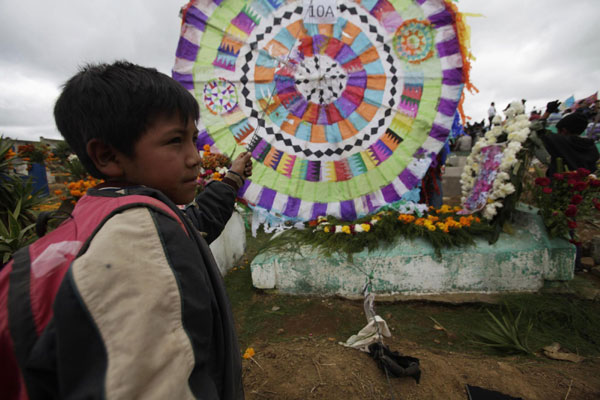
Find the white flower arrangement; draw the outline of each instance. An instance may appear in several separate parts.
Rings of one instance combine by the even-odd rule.
[[[461,175],[462,203],[465,203],[475,184],[482,158],[481,149],[487,146],[497,143],[498,137],[505,133],[507,134],[507,142],[503,151],[502,160],[494,181],[492,189],[488,196],[487,203],[481,212],[485,219],[490,220],[498,213],[498,209],[503,207],[502,199],[515,192],[516,188],[510,181],[510,175],[520,163],[517,155],[522,148],[522,144],[528,139],[530,132],[530,122],[524,112],[524,108],[521,102],[516,101],[511,103],[505,114],[507,118],[503,123],[500,116],[496,115],[492,121],[493,127],[480,139],[476,143],[467,159],[466,164]]]
[[[421,214],[425,213],[428,209],[428,205],[426,204],[421,203],[417,203],[410,201],[411,202],[406,202],[401,204],[398,208],[398,212],[404,214]]]

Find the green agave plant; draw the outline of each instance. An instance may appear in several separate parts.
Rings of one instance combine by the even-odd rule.
[[[19,201],[15,210],[7,212],[8,220],[6,224],[0,219],[0,257],[2,260],[2,264],[5,264],[17,250],[31,243],[36,238],[32,230],[35,226],[35,222],[26,226],[22,226],[18,219],[21,212],[21,202]]]
[[[37,206],[44,201],[33,188],[33,182],[30,178],[19,175],[13,172],[12,160],[7,156],[13,145],[13,141],[0,136],[0,203],[2,206],[0,209],[0,219],[6,226],[8,223],[8,214],[10,210],[15,210],[19,204],[18,222],[22,225],[35,222],[35,216],[32,211],[33,207]]]
[[[36,218],[33,208],[44,201],[33,188],[33,181],[29,178],[14,173],[13,159],[9,155],[14,144],[12,140],[0,136],[0,204],[3,204],[0,208],[0,258],[3,264],[7,262],[16,250],[32,242],[35,238],[34,229]]]
[[[502,351],[513,353],[517,353],[534,354],[528,344],[528,338],[533,326],[533,322],[529,321],[524,325],[520,323],[521,316],[523,311],[521,310],[515,318],[509,307],[506,307],[507,312],[502,314],[498,317],[488,309],[486,310],[490,318],[486,321],[487,327],[473,333],[476,338],[473,342]]]

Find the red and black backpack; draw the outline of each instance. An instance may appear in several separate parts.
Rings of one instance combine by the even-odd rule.
[[[53,316],[52,308],[56,295],[65,275],[72,263],[86,248],[85,244],[90,241],[107,220],[116,214],[135,207],[149,207],[166,214],[178,221],[187,233],[185,226],[177,212],[163,201],[146,195],[133,194],[111,197],[87,195],[80,199],[69,218],[53,231],[15,253],[13,259],[0,270],[0,385],[3,399],[27,399],[26,380],[21,372],[35,343]]]

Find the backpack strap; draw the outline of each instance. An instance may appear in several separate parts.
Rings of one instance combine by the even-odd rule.
[[[119,199],[120,201],[120,208],[127,205],[131,207],[143,207],[159,209],[172,217],[173,219],[177,221],[184,231],[188,234],[186,227],[182,219],[183,214],[178,209],[177,211],[170,207],[164,200],[143,194],[130,194]]]
[[[28,359],[31,350],[35,344],[38,338],[31,305],[30,282],[30,277],[31,263],[29,250],[28,246],[17,251],[13,258],[13,265],[9,277],[8,300],[8,312],[9,328],[17,362],[21,371],[23,371]],[[28,386],[27,377],[22,374],[26,386]]]

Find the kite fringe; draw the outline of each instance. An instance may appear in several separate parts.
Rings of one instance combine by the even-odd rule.
[[[190,0],[187,4],[180,9],[180,11],[181,23],[183,27],[184,22],[185,24],[186,19],[186,15],[190,7],[192,7],[195,2],[195,0]]]
[[[457,5],[450,0],[444,0],[448,11],[453,15],[455,22],[455,28],[461,51],[463,67],[463,79],[465,87],[471,94],[479,93],[479,91],[471,81],[470,78],[470,74],[472,65],[471,62],[476,60],[471,51],[471,29],[466,21],[466,17],[473,17],[482,16],[479,14],[471,14],[461,13],[458,9]],[[458,107],[458,111],[464,124],[467,119],[471,119],[471,117],[465,115],[464,108],[465,93],[463,90]]]

